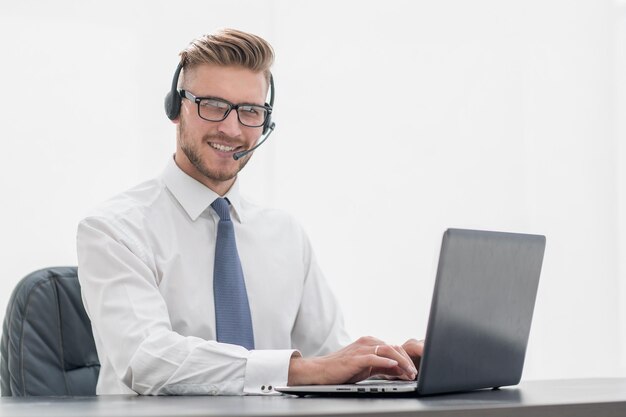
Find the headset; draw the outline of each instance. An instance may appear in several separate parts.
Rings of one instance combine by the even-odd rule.
[[[166,115],[170,120],[174,120],[179,116],[182,103],[182,97],[178,89],[178,85],[179,77],[184,65],[181,61],[177,67],[173,78],[171,88],[165,98],[165,103],[164,101]],[[265,106],[269,106],[270,110],[265,121],[262,134],[266,135],[255,148],[248,150],[251,151],[257,148],[271,133],[275,127],[275,123],[271,120],[273,105],[274,105],[275,91],[273,77],[270,73],[270,95],[269,104],[265,102]],[[238,159],[245,155],[240,155],[234,159]]]

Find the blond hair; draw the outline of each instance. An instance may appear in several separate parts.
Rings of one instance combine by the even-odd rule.
[[[179,54],[184,68],[192,68],[200,64],[213,64],[221,66],[239,66],[255,72],[263,72],[268,82],[271,76],[270,69],[274,61],[274,52],[270,44],[261,37],[234,29],[224,28],[212,34],[204,35],[195,39]]]

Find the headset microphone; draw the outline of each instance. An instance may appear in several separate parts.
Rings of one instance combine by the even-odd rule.
[[[257,148],[267,140],[273,131],[275,127],[275,123],[273,122],[268,126],[268,130],[264,138],[257,143],[254,147],[248,150],[234,153],[233,156],[233,160],[237,160],[243,157],[257,149]]]

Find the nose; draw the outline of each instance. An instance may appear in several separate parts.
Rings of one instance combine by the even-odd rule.
[[[230,137],[238,137],[242,133],[240,124],[238,118],[237,111],[233,109],[228,115],[225,119],[218,123],[218,131],[219,131]]]

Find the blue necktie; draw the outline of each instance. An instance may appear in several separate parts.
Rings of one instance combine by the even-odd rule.
[[[254,340],[251,316],[242,268],[237,249],[233,224],[230,218],[229,207],[229,200],[222,198],[218,198],[211,205],[220,218],[218,225],[215,255],[213,284],[215,305],[217,342],[240,345],[250,350],[254,348]]]

